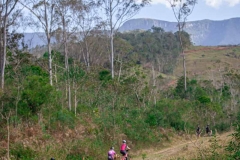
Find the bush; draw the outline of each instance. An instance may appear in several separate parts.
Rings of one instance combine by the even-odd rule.
[[[220,123],[215,125],[215,127],[217,130],[217,131],[221,132],[229,130],[230,126],[229,124],[222,122]]]
[[[226,149],[230,154],[227,156],[231,159],[238,160],[240,159],[240,130],[239,123],[238,123],[236,128],[236,132],[232,134],[232,140],[231,140],[226,148]]]
[[[34,160],[37,156],[37,152],[33,150],[29,147],[25,147],[21,144],[17,144],[15,147],[10,150],[10,154],[17,160]]]
[[[29,107],[29,108],[33,114],[35,114],[40,110],[42,105],[48,101],[51,97],[51,94],[52,88],[49,83],[48,80],[49,79],[44,77],[33,75],[35,76],[28,76],[25,81],[24,84],[24,90],[23,90],[20,102],[23,105],[22,108]]]
[[[55,128],[54,125],[55,124],[57,123],[55,122],[60,122],[61,125],[62,123],[62,126],[66,126],[70,128],[74,128],[75,124],[75,115],[71,112],[67,110],[60,110],[62,111],[58,111],[52,115],[51,120],[52,127]]]
[[[150,112],[147,114],[147,117],[145,121],[147,123],[151,126],[163,126],[164,124],[163,118],[163,114],[159,111],[154,111],[154,110]]]
[[[103,81],[107,81],[111,80],[111,75],[109,71],[107,70],[102,70],[104,71],[100,71],[99,74],[99,80]]]

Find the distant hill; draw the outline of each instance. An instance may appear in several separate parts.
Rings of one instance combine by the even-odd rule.
[[[35,32],[31,33],[23,33],[24,35],[24,40],[25,44],[27,44],[29,48],[35,48],[37,46],[43,46],[47,45],[47,43],[46,36],[44,32]],[[55,43],[56,42],[55,38],[52,38],[52,43]]]
[[[192,42],[196,45],[210,46],[225,45],[233,45],[240,44],[240,18],[234,18],[230,19],[219,21],[208,20],[192,21],[186,23],[185,31],[189,33],[191,36]],[[164,29],[166,31],[176,32],[177,30],[177,23],[175,22],[171,22],[153,19],[150,19],[140,18],[138,19],[132,19],[126,22],[121,26],[119,30],[122,32],[130,31],[135,30],[146,30],[151,29],[152,26],[160,27]]]

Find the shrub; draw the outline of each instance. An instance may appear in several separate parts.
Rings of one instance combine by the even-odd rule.
[[[48,101],[51,97],[51,94],[52,88],[49,83],[47,78],[39,76],[33,75],[35,76],[28,76],[25,81],[24,84],[24,89],[22,93],[21,99],[22,109],[26,107],[30,107],[29,108],[33,114],[35,114],[40,110],[42,105]]]
[[[103,81],[107,81],[111,80],[111,75],[109,71],[107,70],[102,70],[104,71],[100,71],[99,74],[99,80]]]
[[[66,126],[70,128],[74,128],[75,124],[75,117],[73,113],[67,110],[60,110],[62,111],[58,111],[52,115],[51,120],[51,124],[52,124],[51,126],[55,128],[54,126],[56,125],[53,125],[57,123],[55,122],[61,122],[59,123],[63,125],[61,126]]]
[[[19,144],[15,145],[10,151],[10,154],[17,160],[21,160],[19,159],[26,160],[34,160],[37,156],[37,152],[33,150],[29,147],[25,147],[21,144]]]
[[[226,123],[222,122],[220,123],[215,125],[215,128],[218,130],[216,131],[224,132],[222,131],[227,131],[230,127],[230,125]]]
[[[231,140],[226,148],[226,149],[230,154],[227,156],[231,159],[235,159],[234,160],[240,159],[240,130],[239,123],[238,123],[236,128],[236,132],[232,134],[232,140]]]
[[[147,117],[145,121],[147,123],[151,126],[162,126],[164,125],[163,118],[163,114],[159,111],[153,111],[155,110],[151,111],[147,114]]]

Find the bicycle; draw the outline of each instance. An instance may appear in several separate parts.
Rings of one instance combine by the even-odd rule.
[[[129,150],[126,150],[125,160],[130,160],[130,156],[128,154]]]

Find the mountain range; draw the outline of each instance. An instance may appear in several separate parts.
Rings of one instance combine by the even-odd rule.
[[[192,41],[194,45],[210,46],[225,45],[236,45],[240,44],[240,18],[234,18],[230,19],[224,20],[219,21],[207,20],[192,21],[186,22],[184,30],[190,34],[191,38]],[[138,19],[133,19],[129,20],[122,25],[119,29],[120,32],[126,32],[136,30],[147,30],[151,29],[152,26],[159,27],[163,28],[165,31],[176,32],[177,30],[177,22],[171,22],[153,19],[140,18]]]
[[[225,20],[218,21],[208,20],[190,21],[186,23],[184,30],[190,34],[192,41],[194,45],[210,46],[225,45],[236,45],[240,44],[240,18],[233,18]],[[133,19],[129,20],[122,25],[119,29],[120,32],[127,32],[135,30],[149,30],[152,26],[159,27],[163,28],[166,32],[177,32],[177,22],[171,22],[153,19],[140,18],[138,19]],[[34,48],[37,46],[42,46],[48,44],[44,40],[46,36],[43,32],[36,32],[32,33],[24,33],[24,43],[28,44],[29,48]],[[52,42],[54,43],[57,41],[53,37]]]

